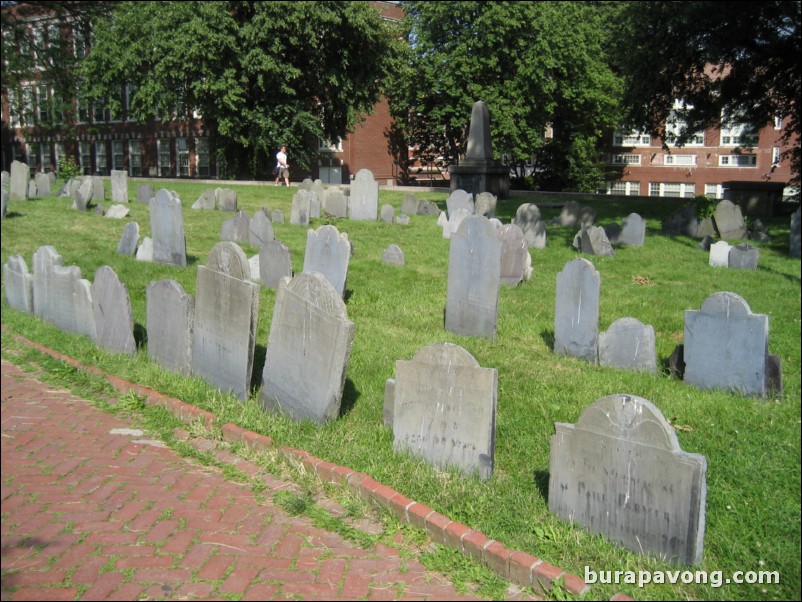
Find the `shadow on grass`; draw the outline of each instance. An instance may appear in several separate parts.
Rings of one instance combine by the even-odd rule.
[[[355,405],[357,400],[361,395],[359,391],[355,386],[353,382],[350,378],[346,378],[344,386],[339,415],[340,419],[352,411]]]
[[[536,488],[542,496],[544,500],[548,501],[549,485],[550,475],[549,471],[545,470],[536,470],[533,475]]]
[[[250,386],[251,391],[254,392],[261,386],[262,377],[266,355],[266,345],[255,345]]]
[[[555,336],[554,331],[541,331],[540,336],[544,343],[550,351],[554,352]]]

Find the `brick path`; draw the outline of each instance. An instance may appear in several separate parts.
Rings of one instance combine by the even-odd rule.
[[[219,469],[206,467],[178,456],[173,450],[136,432],[132,419],[94,409],[88,402],[62,390],[54,390],[3,359],[2,374],[2,600],[304,599],[309,600],[479,600],[478,596],[460,596],[446,578],[426,570],[416,558],[402,558],[397,548],[380,544],[365,550],[336,534],[314,527],[308,518],[290,516],[273,503],[267,490],[259,500],[248,486],[226,480]],[[292,485],[269,479],[274,490]]]

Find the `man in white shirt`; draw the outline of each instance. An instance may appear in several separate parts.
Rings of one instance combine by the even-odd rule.
[[[287,161],[286,146],[282,145],[280,150],[276,156],[277,163],[276,168],[276,172],[277,176],[274,184],[279,187],[279,181],[283,178],[286,186],[290,186],[289,179],[289,165]]]

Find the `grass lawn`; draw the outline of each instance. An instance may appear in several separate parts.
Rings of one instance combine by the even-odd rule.
[[[647,220],[647,240],[642,248],[618,248],[614,257],[587,257],[601,274],[600,332],[622,317],[631,316],[655,328],[659,375],[604,368],[552,353],[557,272],[580,254],[570,246],[577,229],[549,225],[546,249],[531,249],[533,278],[515,288],[501,287],[496,340],[459,336],[444,330],[449,244],[432,216],[411,216],[409,225],[327,219],[313,220],[312,228],[331,222],[355,244],[346,282],[347,312],[356,329],[340,418],[321,427],[261,412],[256,389],[246,403],[218,392],[197,378],[181,378],[148,361],[144,346],[132,357],[104,353],[86,338],[63,333],[34,317],[12,310],[2,295],[2,324],[8,329],[106,371],[153,388],[215,413],[223,423],[231,422],[327,460],[365,473],[395,490],[516,550],[523,550],[582,578],[586,567],[594,571],[675,571],[673,566],[628,551],[548,513],[549,444],[555,422],[574,423],[584,409],[600,397],[624,392],[651,400],[676,428],[682,450],[705,455],[708,464],[705,548],[700,570],[723,575],[722,584],[592,585],[590,598],[604,600],[621,591],[639,600],[800,600],[800,260],[788,257],[790,217],[765,218],[771,241],[753,244],[761,250],[758,270],[711,268],[696,239],[661,234],[660,222],[684,203],[608,201],[602,197],[594,206],[600,226],[636,212]],[[275,237],[290,248],[294,272],[301,272],[308,228],[288,224],[294,187],[152,181],[153,186],[174,189],[182,199],[188,266],[183,268],[141,262],[115,253],[127,221],[137,221],[141,237],[150,235],[148,206],[132,200],[128,219],[117,220],[71,210],[70,199],[42,198],[10,203],[2,227],[2,262],[21,254],[31,272],[33,254],[41,245],[54,245],[66,265],[77,265],[90,282],[101,265],[111,266],[128,289],[140,339],[146,325],[146,285],[151,281],[171,277],[194,296],[197,268],[220,238],[221,224],[233,214],[189,209],[204,190],[220,186],[237,190],[239,208],[251,215],[262,207],[283,210],[287,223],[274,225]],[[414,458],[393,452],[393,433],[381,423],[385,380],[395,376],[395,360],[409,360],[425,345],[447,341],[466,348],[482,366],[498,370],[498,406],[494,476],[486,481],[437,471]],[[753,313],[769,315],[769,352],[781,358],[784,392],[762,400],[720,391],[702,391],[668,375],[668,358],[683,336],[685,309],[699,310],[706,297],[724,290],[744,297]],[[261,288],[254,371],[261,376],[276,291]],[[777,571],[780,584],[726,584],[739,571]],[[497,216],[508,224],[520,203],[537,201],[518,196],[498,203]],[[382,252],[396,243],[406,255],[403,268],[382,264]],[[399,209],[405,192],[382,189],[379,202]],[[418,192],[417,197],[445,206],[446,193]],[[546,220],[559,214],[559,208],[542,205]],[[242,243],[248,258],[258,253],[258,248]],[[129,180],[129,198],[134,199],[138,181]],[[13,343],[3,333],[3,355]]]

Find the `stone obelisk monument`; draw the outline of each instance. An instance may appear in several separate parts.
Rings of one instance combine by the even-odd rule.
[[[456,165],[450,167],[450,191],[462,189],[475,195],[482,192],[489,192],[501,199],[509,197],[510,181],[508,168],[493,158],[492,142],[490,130],[490,121],[488,109],[483,101],[477,101],[473,105],[465,158]]]

